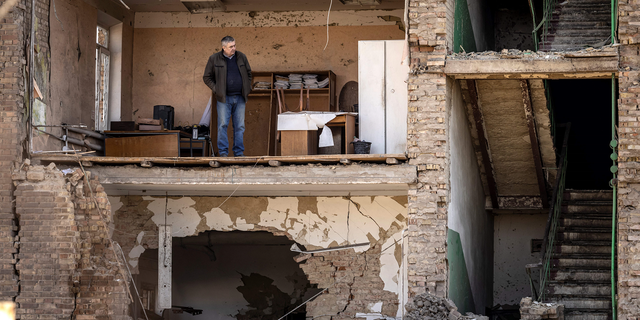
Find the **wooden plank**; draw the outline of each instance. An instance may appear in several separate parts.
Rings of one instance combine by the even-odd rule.
[[[492,206],[495,210],[499,207],[498,203],[497,188],[495,180],[495,177],[488,149],[488,142],[485,135],[485,130],[483,117],[478,104],[478,94],[475,80],[466,80],[470,97],[473,113],[474,121],[480,143],[481,152],[489,189]]]
[[[524,110],[525,116],[527,120],[529,135],[533,157],[538,183],[540,195],[542,200],[542,204],[544,208],[549,208],[549,202],[542,162],[541,157],[540,149],[536,127],[536,124],[532,106],[530,89],[528,80],[521,80],[520,83],[522,94]]]
[[[107,138],[105,141],[106,150],[105,155],[109,157],[179,157],[179,140],[177,134],[163,134],[161,135],[137,136],[133,136],[118,138]]]
[[[349,154],[347,155],[310,155],[288,156],[241,157],[243,158],[199,157],[192,158],[186,157],[109,157],[87,156],[81,157],[82,161],[90,161],[95,164],[108,165],[115,165],[138,164],[145,160],[153,162],[155,165],[190,166],[196,165],[205,166],[211,166],[212,162],[221,165],[250,165],[261,164],[268,165],[269,160],[276,160],[285,163],[303,164],[310,163],[339,163],[340,159],[348,159],[355,162],[382,163],[386,162],[388,158],[393,158],[399,161],[407,161],[406,155],[402,154],[381,155],[377,154]],[[36,154],[31,157],[44,162],[49,162],[73,164],[78,164],[78,157],[75,155],[64,155]]]

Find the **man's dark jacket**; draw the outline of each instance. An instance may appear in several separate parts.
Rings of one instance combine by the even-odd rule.
[[[224,103],[226,102],[226,93],[227,65],[226,58],[223,54],[223,50],[210,56],[207,63],[204,74],[203,79],[206,85],[212,90],[216,97],[217,101]],[[246,101],[251,90],[252,78],[251,68],[245,55],[239,51],[235,51],[235,55],[237,59],[237,63],[242,79],[242,95]]]

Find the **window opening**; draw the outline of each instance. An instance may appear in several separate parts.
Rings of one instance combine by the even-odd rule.
[[[97,25],[96,50],[96,81],[95,104],[95,130],[102,131],[108,128],[108,117],[109,83],[110,53],[108,49],[109,35],[109,30]]]

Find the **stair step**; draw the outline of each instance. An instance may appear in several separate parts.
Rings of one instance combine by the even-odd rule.
[[[610,272],[600,271],[586,271],[581,270],[577,271],[556,271],[551,273],[550,277],[551,281],[577,281],[575,282],[592,281],[602,283],[610,281],[611,276]]]
[[[572,232],[565,232],[563,233],[557,234],[556,239],[562,241],[563,244],[565,244],[569,241],[611,241],[611,233],[601,232],[603,233],[594,233]]]
[[[551,26],[552,30],[568,29],[599,28],[606,28],[610,31],[610,23],[601,21],[552,21]]]
[[[546,52],[566,52],[579,51],[584,49],[585,47],[584,46],[566,45],[555,44],[553,45],[540,45],[539,47],[539,51]]]
[[[556,239],[556,243],[559,247],[560,245],[577,246],[606,246],[611,247],[611,240],[596,241],[596,240],[560,240]]]
[[[570,204],[568,205],[562,205],[562,212],[571,213],[582,213],[586,214],[591,213],[603,213],[612,214],[612,204],[599,204],[595,205],[579,204]]]
[[[597,6],[592,7],[568,7],[557,9],[553,11],[553,15],[563,17],[568,15],[591,16],[608,15],[610,19],[611,12],[610,9],[604,8]],[[584,19],[587,20],[592,20],[590,19]]]
[[[564,36],[585,37],[591,37],[601,39],[599,38],[606,39],[611,33],[609,28],[596,27],[592,27],[587,30],[575,28],[576,29],[563,28],[552,33],[556,36]]]
[[[563,215],[559,222],[559,226],[566,228],[578,228],[582,227],[589,228],[606,228],[611,229],[612,221],[611,219],[590,219],[589,217],[581,218],[578,216],[567,217]]]
[[[559,226],[557,230],[557,232],[568,233],[611,233],[611,227],[606,227],[608,226],[602,227],[569,227]]]
[[[547,40],[551,42],[552,47],[558,44],[561,44],[566,46],[570,46],[578,48],[599,47],[608,44],[607,37],[595,37],[587,38],[583,37],[567,36],[558,36]]]
[[[581,298],[566,298],[555,300],[548,299],[546,300],[557,302],[562,304],[565,306],[565,310],[570,309],[574,310],[576,309],[589,310],[598,309],[607,310],[611,308],[611,302],[610,298],[587,298],[589,299]]]
[[[610,270],[611,264],[611,259],[601,258],[592,257],[590,258],[553,258],[551,262],[552,268],[559,270],[565,269],[586,270]]]
[[[597,12],[599,13],[577,14],[561,14],[555,13],[552,17],[551,22],[566,21],[607,21],[607,18],[610,22],[611,17],[610,13],[606,12]]]
[[[579,312],[579,311],[575,313],[565,313],[565,315],[564,319],[567,320],[607,320],[612,319],[610,313],[597,313]]]
[[[611,246],[598,246],[576,245],[561,245],[556,247],[554,252],[561,255],[576,254],[593,254],[610,255],[611,251]]]
[[[549,294],[558,295],[585,296],[610,296],[611,292],[611,288],[608,286],[604,286],[600,284],[588,285],[590,284],[564,284],[548,283],[546,291]]]

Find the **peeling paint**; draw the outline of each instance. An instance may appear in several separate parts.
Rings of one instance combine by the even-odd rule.
[[[327,11],[289,11],[287,12],[262,12],[258,14],[250,12],[226,12],[218,13],[214,16],[207,14],[193,14],[186,12],[137,12],[135,18],[135,28],[191,28],[214,27],[226,28],[235,27],[283,27],[324,26],[327,22]],[[352,26],[401,25],[404,14],[402,9],[396,10],[378,10],[338,11],[332,12],[329,18],[329,25],[340,26]]]
[[[384,284],[384,290],[400,296],[401,286],[401,267],[402,261],[400,245],[402,238],[401,232],[406,226],[407,202],[401,198],[380,196],[376,197],[242,197],[229,199],[214,197],[192,197],[172,198],[144,196],[142,204],[135,201],[131,204],[141,216],[136,218],[151,222],[158,226],[166,223],[172,225],[173,237],[182,237],[193,236],[206,230],[225,231],[239,230],[246,231],[269,230],[282,232],[298,243],[310,250],[366,242],[371,242],[371,246],[356,247],[355,252],[365,252],[375,245],[382,247],[379,275]],[[129,265],[136,267],[141,254],[152,239],[148,232],[141,231],[131,240],[137,243],[128,245]],[[128,212],[129,201],[116,197],[111,198],[116,217],[120,216],[118,211]],[[147,222],[138,222],[125,225],[143,225]],[[145,205],[148,212],[142,210]]]
[[[196,228],[201,219],[200,216],[192,206],[196,203],[194,200],[188,197],[183,197],[178,199],[149,197],[143,197],[143,200],[151,201],[147,207],[154,215],[151,219],[157,226],[167,224],[172,226],[172,235],[175,237],[184,237],[194,235],[196,231]]]

